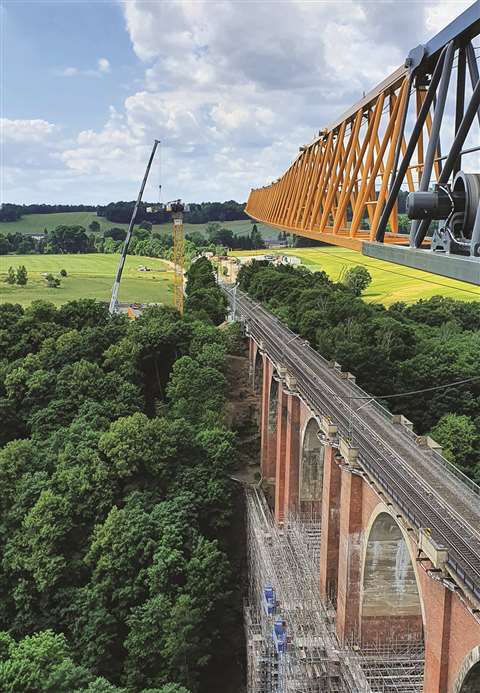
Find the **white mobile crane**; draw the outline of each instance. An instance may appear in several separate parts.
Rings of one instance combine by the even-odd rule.
[[[138,196],[132,215],[125,240],[123,246],[121,256],[113,286],[109,308],[109,313],[112,314],[117,311],[118,293],[124,265],[126,258],[139,206],[141,202],[144,190],[155,154],[157,148],[160,142],[159,140],[155,140]]]

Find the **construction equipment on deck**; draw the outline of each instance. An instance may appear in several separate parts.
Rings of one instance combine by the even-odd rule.
[[[126,237],[124,242],[118,267],[112,290],[111,298],[109,306],[109,313],[112,314],[117,311],[118,295],[119,288],[125,262],[136,218],[150,170],[157,148],[160,142],[159,140],[155,140],[136,202],[132,213]]]

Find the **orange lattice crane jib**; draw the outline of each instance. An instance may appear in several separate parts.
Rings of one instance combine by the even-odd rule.
[[[174,305],[183,315],[184,303],[184,234],[183,217],[184,213],[189,211],[188,206],[180,200],[176,200],[165,204],[165,210],[171,213],[173,222],[173,251],[174,273]]]

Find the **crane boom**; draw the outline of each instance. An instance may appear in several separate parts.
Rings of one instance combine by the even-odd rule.
[[[125,240],[123,246],[122,251],[113,286],[109,308],[109,313],[112,314],[116,312],[118,294],[119,288],[127,253],[133,230],[139,206],[141,202],[144,190],[148,177],[155,154],[157,148],[160,142],[159,140],[155,140],[136,202],[133,210]]]
[[[251,218],[289,233],[358,251],[364,255],[480,285],[480,170],[478,166],[480,110],[480,85],[478,59],[472,40],[480,35],[480,0],[474,4],[425,44],[412,49],[402,66],[325,128],[321,129],[313,141],[303,146],[286,172],[267,186],[251,190],[245,211]],[[398,215],[400,203],[405,206],[406,214]],[[454,128],[449,124],[454,114]],[[452,112],[447,115],[447,103]]]

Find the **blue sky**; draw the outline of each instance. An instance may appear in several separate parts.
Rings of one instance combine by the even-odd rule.
[[[25,2],[17,1],[4,3],[6,17],[4,27],[6,63],[5,116],[12,119],[41,118],[51,122],[62,122],[68,135],[79,129],[100,128],[108,115],[109,105],[121,108],[129,88],[134,88],[135,80],[141,80],[143,75],[127,32],[121,6],[110,2]],[[62,76],[61,71],[71,66],[85,72],[95,69],[100,58],[107,58],[112,70],[97,77],[93,75]]]
[[[147,200],[158,200],[158,182],[161,178],[163,201],[180,197],[189,201],[247,199],[250,188],[265,184],[282,173],[305,142],[404,61],[409,50],[438,31],[471,3],[467,0],[329,0],[315,1],[223,0],[140,0],[89,2],[0,0],[2,31],[2,72],[0,200],[14,202],[105,203],[114,200],[135,198],[154,137],[162,140],[161,153],[146,191]]]

